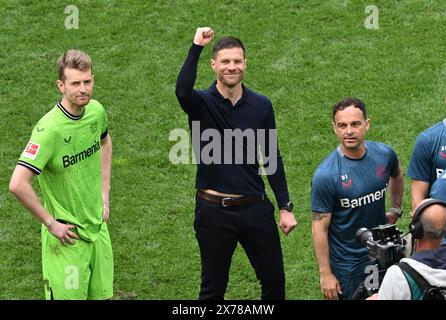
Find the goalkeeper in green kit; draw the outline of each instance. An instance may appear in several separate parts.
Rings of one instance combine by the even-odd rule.
[[[82,51],[71,50],[64,53],[58,60],[59,79],[57,85],[62,94],[62,99],[46,114],[40,119],[33,129],[30,140],[21,155],[10,181],[10,190],[17,198],[42,224],[42,259],[43,275],[46,299],[110,299],[113,295],[113,256],[110,238],[106,222],[109,217],[109,203],[112,145],[107,126],[107,117],[104,109],[100,103],[91,99],[94,83],[91,58]],[[43,200],[43,206],[33,189],[31,182],[34,175],[38,175],[38,180]]]

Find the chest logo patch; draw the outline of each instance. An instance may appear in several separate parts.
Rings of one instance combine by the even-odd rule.
[[[96,133],[98,128],[98,124],[97,121],[95,121],[90,124],[90,129],[92,134]]]
[[[376,167],[376,175],[379,179],[383,179],[386,175],[386,166],[384,165],[380,165]]]
[[[341,182],[343,187],[347,189],[351,187],[352,183],[352,179],[349,179],[348,175],[344,174],[345,175],[341,175],[341,178],[342,182]]]

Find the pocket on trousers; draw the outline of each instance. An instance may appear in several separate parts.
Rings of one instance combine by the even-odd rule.
[[[273,217],[273,219],[275,219],[274,216],[275,212],[275,208],[271,201],[267,198],[261,202],[261,203],[264,208],[265,214]]]
[[[215,218],[215,214],[218,213],[219,209],[219,205],[215,204],[203,199],[197,198],[196,201],[195,213],[194,228],[196,232],[200,227],[206,226],[209,222],[209,219]]]
[[[194,229],[197,233],[201,221],[203,210],[205,210],[206,205],[206,201],[197,197],[196,198],[195,214],[194,223]]]

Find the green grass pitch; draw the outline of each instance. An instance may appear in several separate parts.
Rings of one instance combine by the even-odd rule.
[[[311,240],[310,215],[310,181],[316,166],[338,144],[331,127],[331,106],[345,95],[362,98],[368,106],[372,124],[367,138],[389,144],[395,149],[405,172],[417,134],[444,118],[446,86],[446,2],[438,0],[364,1],[357,0],[297,1],[281,0],[227,1],[135,1],[73,1],[79,12],[78,29],[67,29],[64,24],[70,13],[65,13],[66,1],[47,2],[0,0],[0,234],[0,299],[43,299],[40,250],[40,226],[8,191],[9,178],[37,120],[51,108],[60,97],[56,84],[55,61],[64,50],[75,48],[86,51],[93,59],[96,84],[94,96],[105,106],[109,117],[109,129],[114,145],[110,213],[110,228],[115,258],[115,299],[197,299],[200,282],[200,256],[193,229],[195,165],[172,165],[167,157],[174,142],[169,141],[169,132],[176,128],[187,128],[187,118],[179,106],[174,93],[176,77],[190,47],[197,26],[211,26],[218,36],[233,35],[242,39],[247,49],[248,67],[245,83],[254,90],[270,97],[274,105],[281,149],[290,191],[299,225],[288,237],[281,235],[285,263],[287,299],[321,299],[317,266]],[[260,290],[253,271],[243,251],[239,247],[234,255],[226,299],[259,299]],[[197,88],[207,88],[214,78],[209,66],[210,48],[205,48],[200,61]],[[375,5],[379,11],[379,29],[365,28],[367,5]],[[409,181],[406,177],[404,203],[407,212],[410,205]],[[407,214],[398,225],[406,231],[409,219]]]

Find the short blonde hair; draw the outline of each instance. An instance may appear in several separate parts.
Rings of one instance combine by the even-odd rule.
[[[63,53],[59,58],[57,62],[58,74],[59,74],[59,78],[63,83],[65,80],[65,76],[64,72],[65,68],[72,68],[77,70],[84,71],[92,70],[92,62],[90,57],[85,52],[78,50],[70,50]]]

